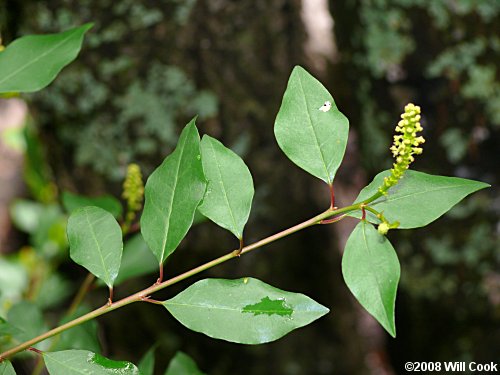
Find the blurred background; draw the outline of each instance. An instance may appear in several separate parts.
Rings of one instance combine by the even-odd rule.
[[[86,22],[94,22],[77,60],[64,69],[55,82],[39,93],[0,100],[0,317],[14,316],[39,321],[40,331],[59,322],[87,272],[69,260],[65,231],[67,215],[61,198],[64,191],[93,197],[108,193],[120,199],[127,164],[139,163],[146,178],[174,148],[181,128],[197,114],[199,132],[215,136],[243,157],[253,175],[257,193],[245,235],[247,244],[302,221],[329,207],[328,187],[290,162],[274,141],[273,125],[291,69],[299,63],[313,73],[331,92],[340,110],[350,119],[351,132],[347,152],[335,184],[339,205],[348,205],[377,172],[391,167],[390,147],[394,127],[405,104],[410,101],[422,106],[426,143],[413,168],[427,173],[476,179],[492,184],[492,188],[473,194],[440,219],[423,229],[389,232],[403,270],[396,305],[397,339],[392,339],[358,306],[342,281],[340,262],[343,246],[356,221],[350,218],[334,225],[311,228],[208,271],[155,295],[159,299],[171,297],[200,278],[253,276],[282,289],[304,293],[332,310],[326,317],[275,342],[258,346],[244,346],[215,340],[187,330],[158,306],[134,304],[98,319],[86,328],[98,334],[99,340],[84,335],[68,337],[70,346],[99,351],[110,358],[137,362],[151,346],[156,345],[157,373],[161,375],[177,349],[186,352],[207,374],[403,374],[405,361],[465,361],[488,362],[499,358],[500,338],[499,169],[500,93],[500,3],[496,0],[361,0],[339,1],[315,0],[238,1],[56,0],[1,0],[0,5],[0,28],[3,45],[25,34],[59,32]],[[238,247],[230,233],[209,222],[196,224],[164,268],[168,278]],[[118,285],[117,298],[128,295],[156,281],[156,271]],[[76,313],[101,305],[108,295],[104,288],[95,287]],[[41,371],[31,353],[13,362],[20,375]],[[0,349],[10,346],[0,339]]]

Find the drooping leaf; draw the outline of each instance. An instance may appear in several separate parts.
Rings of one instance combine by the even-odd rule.
[[[119,271],[123,248],[122,233],[119,225],[111,214],[101,208],[89,206],[77,210],[71,215],[68,221],[67,232],[70,248],[70,256],[72,260],[84,267],[96,276],[104,281],[111,289]]]
[[[174,357],[170,362],[168,367],[164,375],[204,375],[204,373],[200,371],[193,359],[184,353],[179,350]]]
[[[103,209],[109,212],[116,218],[120,217],[122,214],[123,208],[119,200],[114,197],[110,195],[105,195],[97,197],[88,197],[71,193],[72,192],[64,191],[62,194],[62,202],[65,209],[70,214],[76,210],[88,206],[95,206]]]
[[[65,66],[75,59],[80,50],[84,35],[92,26],[92,24],[85,24],[85,25],[71,29],[61,33],[44,35],[33,35],[22,37],[9,44],[3,52],[0,52],[0,93],[11,92],[31,92],[39,90],[51,83],[64,66]]]
[[[56,345],[52,350],[60,351],[70,349],[85,349],[97,353],[101,352],[101,346],[98,337],[98,325],[96,320],[90,320],[61,333],[58,339],[56,337]],[[73,314],[62,319],[60,324],[66,323],[91,311],[88,307],[80,305]]]
[[[362,306],[394,337],[396,336],[395,321],[395,303],[397,288],[400,276],[400,265],[396,254],[392,246],[385,236],[380,235],[373,226],[365,221],[360,221],[348,239],[342,259],[342,273],[347,286]]]
[[[275,136],[280,147],[290,160],[309,173],[327,183],[331,184],[344,156],[348,135],[348,120],[338,109],[332,96],[321,83],[301,67],[297,66],[293,70],[288,82],[287,88],[284,94],[281,106],[276,119],[274,128]]]
[[[427,225],[441,216],[468,195],[474,192],[491,186],[482,182],[462,178],[431,175],[416,171],[408,170],[398,184],[389,189],[388,195],[379,198],[370,204],[378,211],[383,213],[389,222],[400,221],[399,229],[405,229],[421,227]],[[383,182],[383,178],[389,175],[390,171],[386,170],[378,174],[370,184],[361,191],[355,202],[360,202],[374,195]],[[371,213],[367,211],[367,220],[374,223],[381,222]],[[359,217],[359,213],[352,215]]]
[[[177,247],[192,225],[195,212],[205,192],[206,182],[203,172],[200,150],[200,139],[194,119],[183,129],[176,148],[151,175],[148,179],[145,188],[145,202],[144,209],[141,219],[141,231],[144,239],[161,264]]]
[[[132,363],[124,361],[114,361],[95,353],[85,350],[64,350],[66,351],[48,352],[44,352],[43,357],[48,371],[50,375],[118,375],[140,375],[138,368]]]
[[[139,362],[137,366],[141,374],[142,375],[153,375],[154,371],[155,361],[155,353],[156,345],[155,345],[149,349],[143,356]]]
[[[163,303],[169,312],[184,325],[192,330],[203,333],[211,337],[244,344],[259,344],[276,340],[293,330],[305,326],[326,314],[329,310],[303,294],[289,292],[280,290],[253,278],[244,278],[239,280],[207,279],[197,282],[173,298]]]
[[[4,360],[4,361],[0,363],[0,375],[16,375],[16,373],[10,361],[6,360]]]
[[[201,142],[202,159],[204,171],[208,184],[203,201],[199,208],[200,212],[220,226],[230,231],[240,240],[243,235],[243,230],[250,213],[254,191],[253,180],[250,172],[248,168],[240,157],[217,140],[209,136],[205,135]]]
[[[47,330],[47,328],[41,310],[33,303],[26,301],[21,301],[10,308],[7,317],[7,321],[11,329],[13,329],[12,336],[17,342],[23,342],[32,339]],[[38,343],[37,348],[41,348]]]

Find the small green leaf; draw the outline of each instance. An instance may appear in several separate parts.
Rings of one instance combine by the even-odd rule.
[[[380,235],[373,226],[365,221],[360,221],[348,239],[342,259],[342,273],[347,286],[362,306],[395,338],[396,334],[394,309],[397,289],[400,276],[400,265],[396,254],[392,246],[385,236]]]
[[[207,279],[197,282],[173,298],[163,303],[169,312],[184,325],[192,330],[203,333],[211,337],[244,344],[259,344],[276,340],[293,330],[307,325],[326,314],[329,310],[303,294],[288,292],[280,290],[253,278],[244,278],[239,280]]]
[[[16,375],[16,373],[12,365],[9,360],[4,360],[4,361],[0,363],[0,375]]]
[[[468,195],[474,192],[491,186],[482,182],[460,178],[431,175],[416,171],[408,170],[398,184],[388,190],[388,196],[383,196],[374,201],[370,205],[383,214],[389,222],[399,221],[399,229],[405,229],[421,227],[427,225],[441,216]],[[371,197],[378,191],[378,187],[382,185],[384,177],[389,175],[390,171],[386,170],[378,174],[371,183],[361,191],[355,202],[360,202]],[[372,213],[367,212],[367,220],[375,224],[380,222]],[[351,215],[359,218],[359,213]]]
[[[48,352],[44,352],[43,357],[48,371],[50,375],[118,375],[140,375],[138,368],[132,363],[124,361],[114,361],[92,352],[84,350],[65,350],[67,351]]]
[[[64,191],[62,194],[62,202],[65,210],[70,214],[76,210],[88,206],[95,206],[103,209],[109,212],[116,218],[120,217],[122,214],[123,208],[119,200],[114,197],[110,195],[106,195],[97,197],[88,197],[71,193],[72,192]]]
[[[238,239],[242,239],[244,226],[247,222],[250,213],[254,191],[253,181],[252,176],[248,168],[240,157],[217,140],[209,136],[205,135],[201,142],[202,159],[204,172],[208,182],[207,190],[202,203],[198,209],[201,213],[220,226],[232,232]]]
[[[84,267],[96,276],[101,279],[111,288],[118,274],[120,266],[123,248],[122,233],[119,225],[110,213],[98,207],[89,206],[77,210],[70,217],[68,221],[67,232],[70,248],[70,256],[72,260]]]
[[[141,375],[153,375],[154,371],[155,359],[155,353],[156,345],[155,345],[149,349],[143,356],[139,362],[137,367],[138,367]]]
[[[148,179],[145,188],[145,202],[144,209],[141,219],[141,231],[144,239],[161,264],[177,247],[192,225],[195,212],[205,192],[206,182],[203,172],[200,151],[200,141],[194,118],[183,130],[176,148],[151,175]]]
[[[287,156],[297,165],[309,173],[331,185],[343,158],[348,139],[348,120],[338,109],[331,95],[321,83],[301,67],[297,66],[292,71],[274,127],[275,136],[280,147]],[[328,101],[332,106],[327,110],[322,106]]]
[[[168,367],[164,375],[204,375],[204,373],[200,371],[193,359],[184,353],[179,350],[174,357],[170,362]]]
[[[53,81],[62,68],[74,60],[80,50],[84,35],[92,26],[92,24],[87,24],[58,34],[38,35],[32,35],[23,37],[16,40],[6,47],[4,51],[0,53],[0,93],[11,92],[31,92],[39,90],[48,85]]]

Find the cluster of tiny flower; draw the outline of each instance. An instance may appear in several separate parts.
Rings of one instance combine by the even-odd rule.
[[[390,176],[384,178],[384,183],[378,190],[385,195],[391,186],[396,185],[410,165],[414,160],[413,154],[422,154],[422,148],[418,147],[426,140],[421,136],[417,137],[417,133],[423,130],[420,121],[420,107],[410,103],[405,106],[405,111],[401,116],[402,120],[398,124],[395,129],[399,134],[394,136],[394,143],[390,149],[396,161],[393,165]]]
[[[133,212],[139,211],[141,207],[144,194],[144,186],[141,172],[140,167],[136,164],[133,163],[128,165],[126,178],[123,185],[123,192],[122,196],[127,202],[129,213],[132,213],[132,217],[135,216]]]

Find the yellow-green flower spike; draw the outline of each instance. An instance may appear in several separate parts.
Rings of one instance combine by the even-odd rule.
[[[379,193],[386,194],[390,187],[396,185],[414,160],[413,155],[421,154],[423,150],[419,146],[426,141],[422,136],[417,136],[417,133],[422,131],[423,129],[420,123],[421,116],[420,113],[420,107],[410,103],[405,106],[405,112],[401,115],[401,119],[395,129],[398,134],[394,136],[394,142],[390,149],[396,162],[393,165],[390,176],[384,178],[384,183],[379,189]]]
[[[139,211],[141,209],[144,192],[144,186],[141,172],[140,167],[136,164],[129,164],[127,170],[127,174],[125,180],[123,184],[123,190],[122,197],[127,201],[128,211],[129,215],[131,212],[133,217],[135,212]]]

